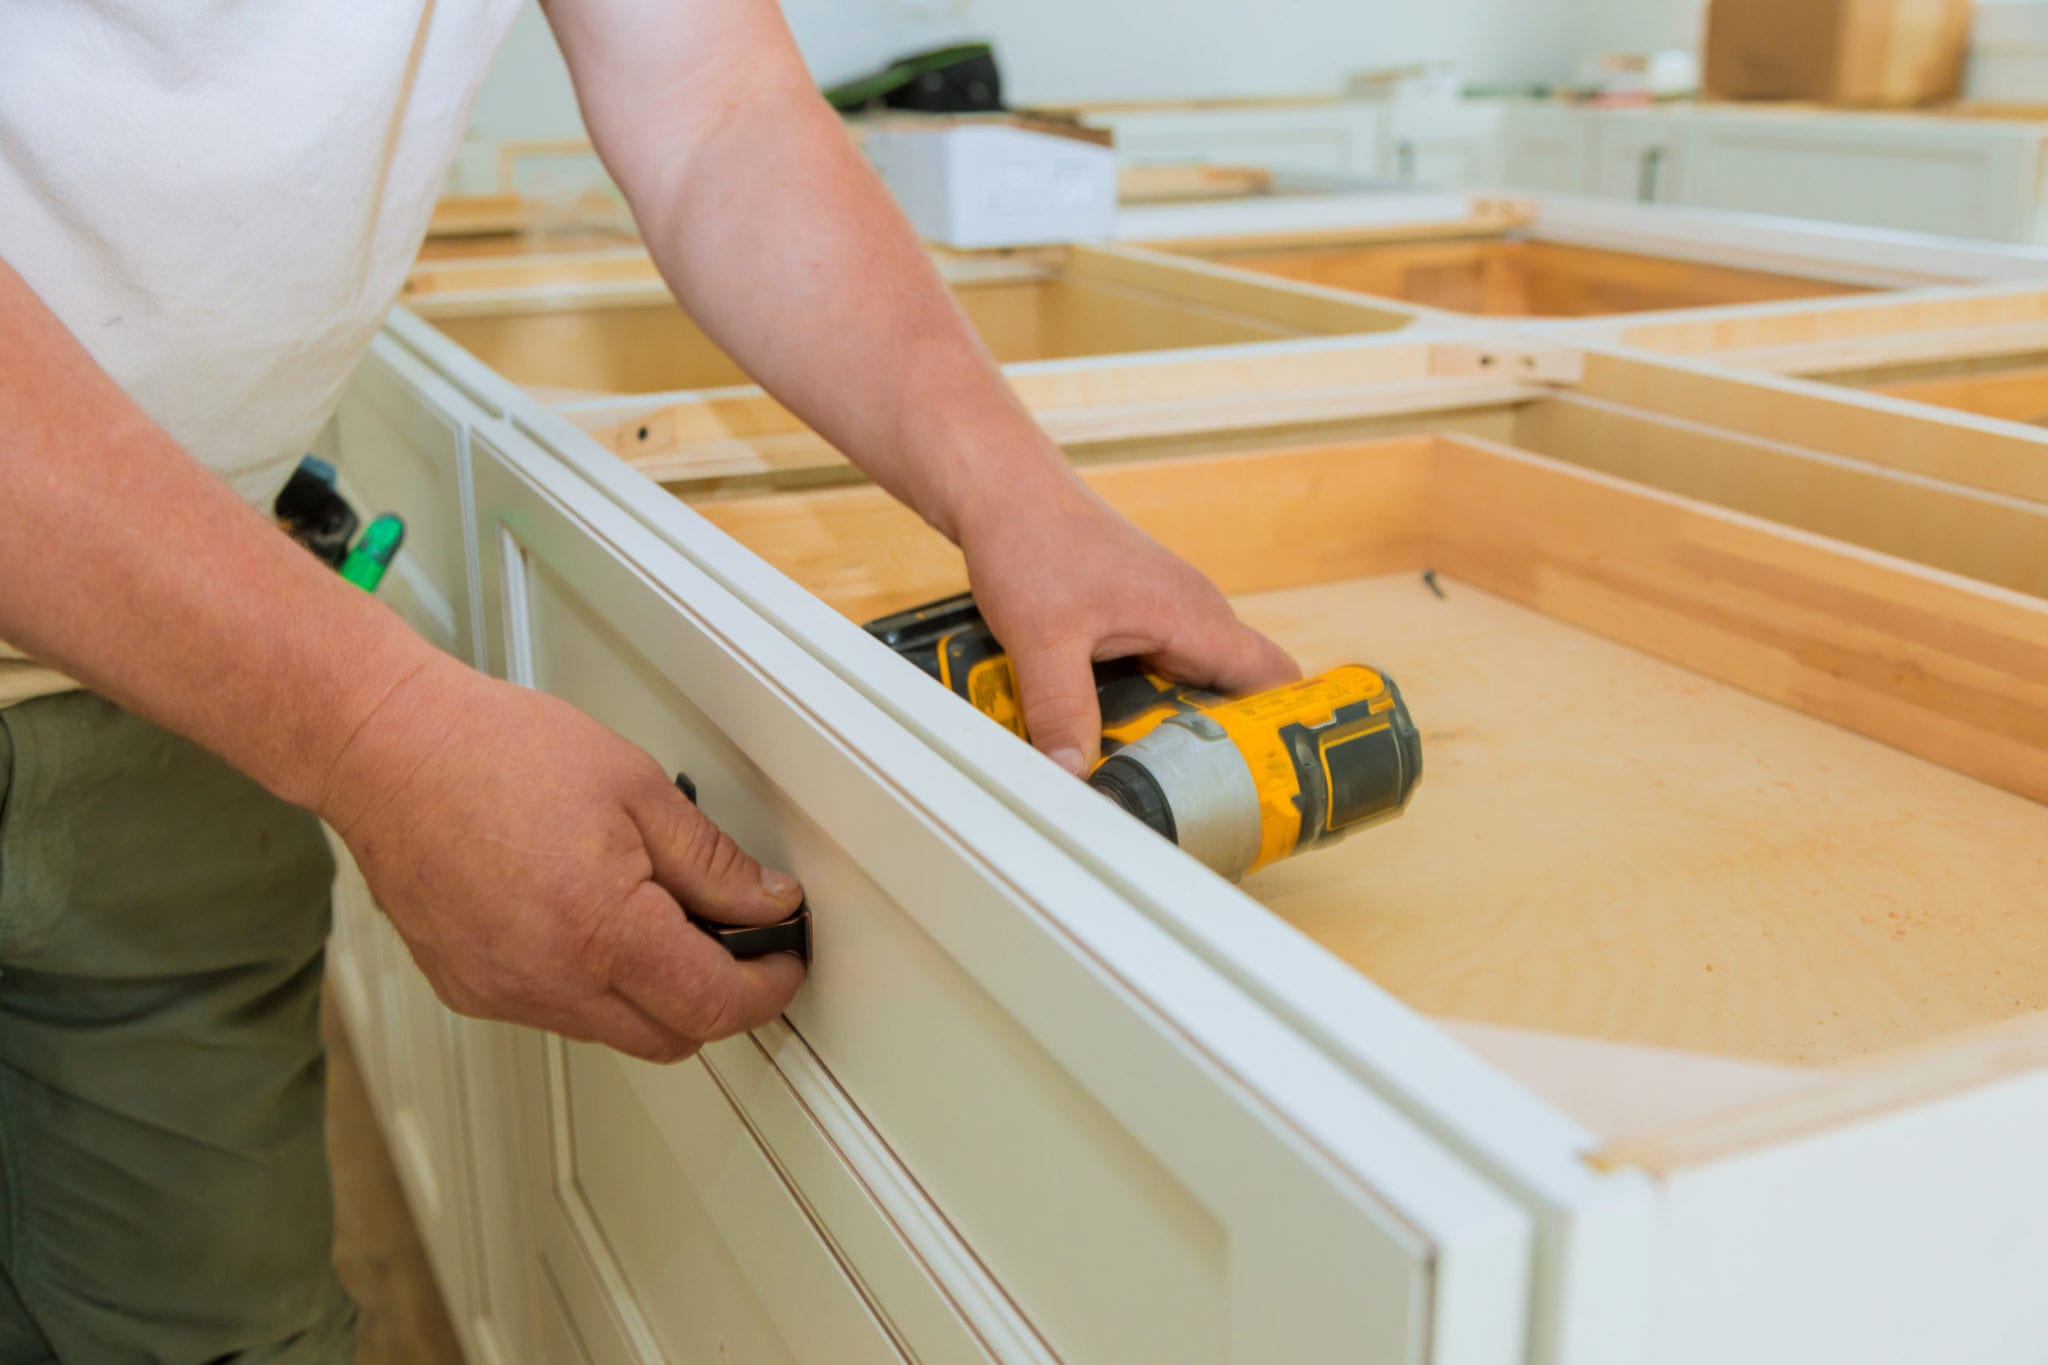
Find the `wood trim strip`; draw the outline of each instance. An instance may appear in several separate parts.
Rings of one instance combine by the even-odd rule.
[[[1721,371],[1618,350],[1589,350],[1582,393],[1618,404],[1960,484],[2019,499],[2048,504],[2048,435],[1970,415],[1931,410],[1855,390],[1834,390],[1808,381]]]

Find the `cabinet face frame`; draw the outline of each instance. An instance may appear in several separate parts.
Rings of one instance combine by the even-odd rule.
[[[601,612],[785,790],[811,792],[814,821],[845,847],[853,826],[917,818],[943,828],[946,859],[918,861],[919,849],[892,846],[894,879],[986,877],[987,894],[1014,903],[1061,947],[1024,953],[952,912],[919,921],[1079,1081],[1202,1200],[1230,1235],[1230,1357],[1256,1361],[1261,1343],[1297,1343],[1309,1355],[1371,1344],[1405,1358],[1485,1362],[1511,1351],[1523,1334],[1527,1268],[1526,1215],[1370,1090],[1349,1077],[1088,874],[722,586],[698,562],[520,433],[494,424],[473,434],[485,599],[501,610],[489,622],[491,663],[518,678],[532,647],[518,566],[534,558]],[[1070,979],[1048,988],[1048,950],[1068,955]],[[1122,1072],[1142,1056],[1151,1078],[1139,1088]],[[869,784],[854,805],[831,795],[859,779]],[[767,713],[788,715],[771,741]],[[1256,1198],[1241,1176],[1261,1172]]]

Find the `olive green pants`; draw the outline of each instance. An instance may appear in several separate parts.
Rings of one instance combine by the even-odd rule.
[[[317,822],[202,751],[90,694],[72,693],[0,709],[0,1362],[348,1362],[353,1356],[354,1310],[331,1268],[333,1213],[323,1134],[325,1060],[318,1025],[332,862]]]

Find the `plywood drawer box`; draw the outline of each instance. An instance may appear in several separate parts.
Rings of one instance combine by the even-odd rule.
[[[1799,378],[1865,393],[2033,427],[2048,425],[2048,289],[2005,285],[1907,300],[1863,300],[1851,305],[1759,309],[1679,315],[1640,326],[1599,329],[1602,337],[1620,346],[1705,363],[1718,368]],[[1897,404],[1878,404],[1880,411],[1899,411]]]
[[[1226,234],[1203,232],[1191,215],[1178,232],[1151,240],[1158,249],[1247,271],[1463,315],[1538,320],[1730,307],[1984,280],[2040,277],[2048,261],[2013,249],[1732,213],[1546,195],[1530,199],[1476,201],[1473,217],[1462,222],[1400,226],[1364,221],[1350,228],[1326,219],[1291,221],[1276,207],[1264,228],[1249,221],[1243,205]]]
[[[1564,347],[1536,338],[1452,335],[1436,341],[1390,338],[1328,341],[1016,376],[1012,382],[1075,463],[1167,458],[1422,433],[1476,436],[2030,595],[2048,596],[2048,431],[1970,429],[1940,411],[1872,411],[1866,398],[1809,386],[1801,390],[1674,364],[1621,349]],[[588,435],[649,478],[692,500],[859,482],[859,471],[768,398],[685,398],[620,420],[593,406],[569,413]]]
[[[1316,289],[1268,285],[1237,274],[1146,257],[1114,247],[1070,247],[994,253],[940,253],[939,262],[965,312],[996,357],[1005,364],[1401,328],[1413,321],[1414,311]],[[500,374],[547,397],[717,389],[751,381],[678,307],[659,280],[610,282],[546,279],[539,285],[449,290],[414,299],[420,314]]]

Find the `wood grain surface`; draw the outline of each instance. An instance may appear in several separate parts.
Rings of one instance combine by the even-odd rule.
[[[1281,863],[1246,882],[1248,893],[1415,1007],[1450,1018],[1791,1065],[1817,1065],[2048,1007],[2048,809],[1449,579],[1440,598],[1410,572],[1238,598],[1241,613],[1292,650],[1310,671],[1356,658],[1383,666],[1399,681],[1424,734],[1425,780],[1407,816],[1314,856]]]
[[[1425,732],[1426,778],[1412,813],[1397,824],[1259,875],[1246,889],[1355,966],[1423,1009],[1459,1019],[1783,1064],[1822,1064],[2048,1007],[2048,654],[2048,603],[1469,437],[1426,438],[1091,468],[1084,475],[1105,498],[1210,574],[1311,671],[1354,659],[1388,668],[1401,683]],[[870,486],[715,502],[704,513],[856,620],[964,587],[958,552]],[[1441,598],[1419,576],[1427,567],[1443,570]]]
[[[1864,293],[1859,287],[1699,262],[1542,241],[1467,239],[1439,242],[1210,253],[1210,258],[1253,271],[1461,313],[1495,316],[1582,317]]]

